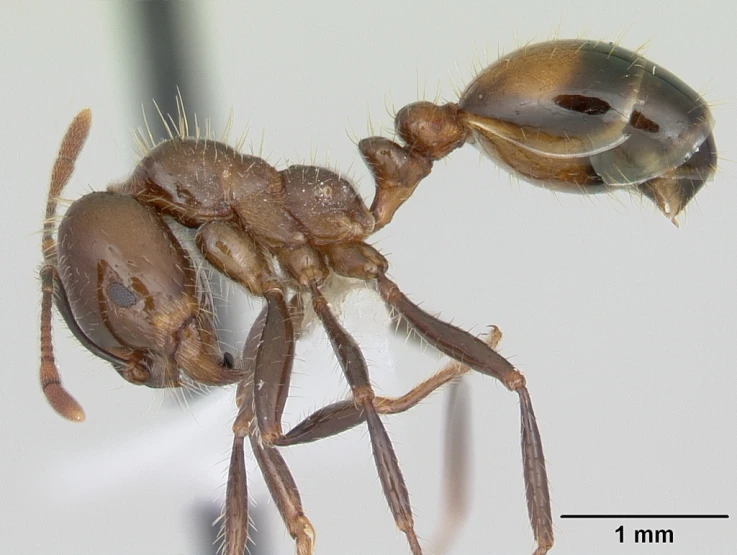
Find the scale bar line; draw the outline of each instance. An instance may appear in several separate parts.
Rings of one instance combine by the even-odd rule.
[[[729,519],[729,514],[561,514],[559,518],[574,519]]]

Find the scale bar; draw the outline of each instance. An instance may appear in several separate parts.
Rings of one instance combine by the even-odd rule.
[[[576,519],[729,519],[729,514],[562,514],[559,518]]]

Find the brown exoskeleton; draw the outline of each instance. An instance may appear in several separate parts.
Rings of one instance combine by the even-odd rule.
[[[292,166],[279,172],[257,156],[244,155],[222,143],[189,137],[185,119],[180,120],[179,136],[159,144],[144,157],[129,179],[105,192],[90,193],[70,206],[53,239],[56,200],[68,180],[90,128],[90,110],[82,110],[68,129],[52,174],[43,239],[41,346],[41,382],[49,403],[66,419],[83,420],[83,410],[61,385],[52,350],[51,309],[53,300],[77,339],[93,353],[110,362],[126,381],[151,387],[178,387],[190,381],[208,385],[238,384],[236,417],[225,508],[225,543],[227,555],[243,554],[248,528],[244,441],[247,436],[271,493],[300,554],[313,553],[315,533],[302,508],[299,492],[278,447],[318,440],[367,422],[380,482],[398,527],[405,533],[413,555],[423,552],[415,533],[407,489],[392,446],[378,414],[402,412],[470,368],[496,378],[520,397],[523,461],[528,510],[539,555],[545,554],[553,545],[552,519],[542,444],[524,377],[488,344],[420,309],[386,276],[388,261],[364,240],[387,223],[437,161],[470,140],[523,178],[565,191],[598,192],[621,186],[636,188],[653,200],[673,220],[714,171],[716,154],[710,113],[699,96],[678,79],[622,48],[583,41],[555,41],[521,49],[481,72],[456,104],[437,106],[423,101],[403,108],[396,116],[396,128],[405,145],[374,136],[358,145],[376,179],[377,193],[369,210],[347,180],[329,170],[313,166]],[[396,400],[374,396],[365,360],[357,344],[336,319],[320,289],[330,272],[373,283],[386,303],[397,312],[429,343],[456,361]],[[287,400],[303,293],[309,296],[351,387],[353,398],[321,408],[285,434],[280,421]],[[217,270],[266,301],[238,357],[220,351],[207,297],[202,293],[191,258],[163,220],[164,214],[197,231],[196,247]]]

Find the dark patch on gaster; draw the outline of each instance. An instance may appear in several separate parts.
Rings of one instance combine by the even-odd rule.
[[[587,115],[602,115],[611,110],[611,105],[607,102],[599,98],[581,95],[559,95],[554,98],[554,102],[560,107],[567,110],[580,113]]]
[[[640,111],[634,110],[630,118],[630,124],[633,128],[649,133],[656,133],[660,131],[660,126],[655,122],[644,116]]]

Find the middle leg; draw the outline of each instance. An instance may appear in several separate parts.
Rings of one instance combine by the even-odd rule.
[[[319,290],[318,286],[314,281],[310,284],[313,306],[327,333],[351,389],[354,404],[360,406],[365,415],[369,430],[374,458],[384,493],[394,517],[397,527],[405,533],[413,555],[421,555],[422,551],[414,529],[414,522],[407,488],[390,439],[379,417],[374,403],[375,395],[369,379],[366,362],[360,349],[353,338],[339,323],[328,307],[328,303]]]

